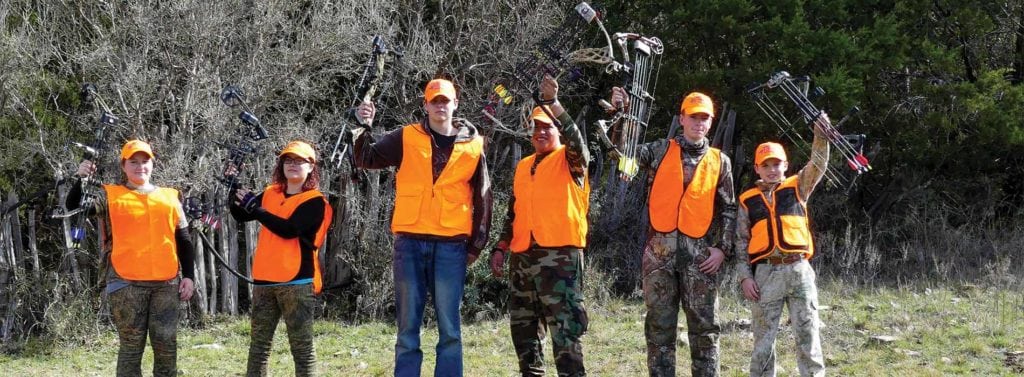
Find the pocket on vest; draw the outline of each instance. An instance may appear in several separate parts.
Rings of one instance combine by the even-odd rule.
[[[420,186],[398,188],[396,191],[394,216],[393,214],[393,220],[396,225],[410,225],[415,223],[418,219],[420,212],[423,195],[422,196],[423,188]]]

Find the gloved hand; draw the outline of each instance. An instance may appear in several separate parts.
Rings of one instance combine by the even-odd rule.
[[[253,213],[260,207],[260,203],[257,199],[257,195],[250,191],[246,191],[241,197],[237,199],[235,204],[248,213]]]

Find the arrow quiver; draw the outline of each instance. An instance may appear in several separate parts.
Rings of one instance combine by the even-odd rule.
[[[799,149],[810,160],[805,151],[809,143],[799,133],[796,124],[799,120],[790,120],[786,115],[788,108],[782,104],[790,103],[804,123],[812,128],[823,112],[811,101],[824,95],[824,90],[819,87],[810,88],[810,76],[794,77],[785,71],[778,71],[767,82],[752,85],[747,91],[757,105],[791,142],[804,147]],[[847,192],[852,188],[858,176],[871,170],[870,163],[863,153],[863,146],[867,137],[863,135],[844,135],[838,130],[860,110],[854,106],[840,121],[834,124],[827,122],[821,122],[820,127],[831,145],[832,144],[846,164],[855,174],[851,179],[826,167],[820,167],[825,173],[826,179],[834,186],[844,188]],[[787,101],[777,101],[772,98],[771,93],[781,93]]]

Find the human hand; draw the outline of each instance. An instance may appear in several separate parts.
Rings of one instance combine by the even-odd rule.
[[[179,295],[179,299],[182,301],[189,301],[193,295],[194,291],[194,282],[189,278],[184,278],[180,280],[178,289]]]
[[[744,296],[749,300],[754,301],[759,301],[759,288],[753,278],[747,278],[741,281],[741,285],[743,292]]]
[[[832,126],[830,119],[826,112],[822,111],[819,115],[814,122],[814,132],[822,132]]]
[[[244,188],[236,190],[236,197],[235,204],[246,212],[249,213],[253,213],[259,206],[260,208],[260,203],[256,199],[256,194],[249,190]]]
[[[96,170],[96,164],[89,160],[84,160],[80,162],[80,163],[76,172],[76,176],[83,178],[92,175]]]
[[[724,253],[721,249],[714,247],[708,247],[709,255],[707,259],[706,259],[698,266],[701,272],[710,275],[716,274],[718,271],[724,258]]]
[[[223,175],[226,178],[232,178],[238,175],[239,171],[238,167],[235,166],[234,163],[228,162],[224,170]]]
[[[547,101],[557,101],[558,87],[558,82],[551,76],[546,73],[540,85],[541,99]]]
[[[368,127],[373,124],[373,121],[375,117],[375,104],[371,101],[365,101],[360,104],[357,108],[356,112],[359,119],[363,120],[363,124]]]
[[[502,250],[498,248],[494,248],[491,252],[489,263],[491,269],[492,275],[498,278],[502,278],[504,275],[505,255],[506,253]]]
[[[611,104],[618,110],[623,110],[628,111],[630,105],[628,93],[621,87],[612,87]]]
[[[613,162],[617,161],[621,158],[621,154],[617,148],[612,148],[607,151],[606,154],[608,160]]]

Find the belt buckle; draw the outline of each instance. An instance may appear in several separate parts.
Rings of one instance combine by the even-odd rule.
[[[785,254],[787,255],[775,256],[771,256],[767,258],[769,263],[773,265],[790,264],[797,262],[802,258],[802,254]]]

